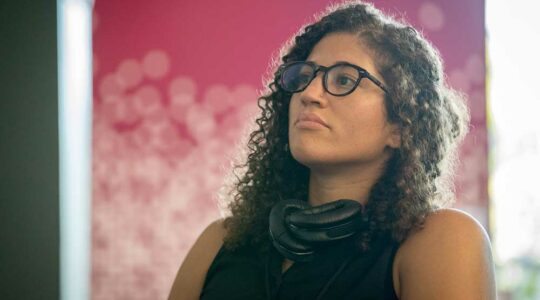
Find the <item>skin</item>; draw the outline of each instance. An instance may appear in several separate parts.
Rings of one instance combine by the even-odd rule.
[[[194,300],[199,299],[201,293],[205,278],[211,263],[214,259],[223,243],[226,232],[222,224],[222,220],[216,220],[205,229],[198,238],[188,253],[180,267],[175,279],[168,298],[170,300]]]
[[[393,266],[393,275],[394,289],[400,299],[442,299],[496,299],[496,287],[489,238],[481,225],[470,215],[455,209],[444,209],[433,213],[427,217],[424,228],[411,234],[399,248]]]
[[[306,89],[293,95],[290,103],[289,126],[289,145],[293,157],[310,169],[309,188],[309,204],[318,205],[342,198],[353,199],[363,204],[367,203],[369,190],[379,177],[392,150],[400,146],[398,126],[388,123],[384,106],[384,91],[365,78],[354,92],[344,97],[337,97],[324,92],[321,72]],[[452,209],[442,209],[428,216],[423,227],[411,233],[398,249],[392,268],[394,289],[400,299],[497,299],[489,238],[481,225],[468,214]],[[179,270],[168,299],[198,299],[209,267],[222,244],[226,232],[219,219],[207,227],[190,250]],[[378,79],[382,79],[369,52],[356,36],[346,33],[334,33],[325,37],[315,46],[307,60],[313,61],[320,65],[329,66],[339,61],[346,61],[361,66]],[[302,112],[316,113],[329,126],[307,127],[295,123]],[[292,261],[284,260],[282,267],[283,272],[292,265]]]
[[[359,85],[351,94],[344,96],[333,96],[324,90],[322,80],[323,75],[321,71],[304,91],[292,95],[289,110],[289,142],[291,153],[296,160],[310,169],[309,190],[309,202],[313,205],[320,205],[340,198],[355,199],[365,204],[367,201],[369,190],[381,174],[386,161],[390,156],[392,148],[399,147],[399,131],[396,125],[388,124],[384,104],[384,91],[366,78],[362,79]],[[382,78],[375,68],[374,62],[358,38],[351,34],[337,33],[326,36],[318,42],[307,59],[323,66],[330,66],[339,61],[346,61],[361,67],[377,78]],[[317,114],[329,126],[312,129],[303,128],[294,123],[303,111]]]

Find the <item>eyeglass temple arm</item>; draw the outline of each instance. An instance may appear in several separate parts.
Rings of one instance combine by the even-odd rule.
[[[365,74],[368,79],[370,80],[382,89],[385,93],[390,94],[388,90],[387,89],[384,84],[370,74],[366,72]]]

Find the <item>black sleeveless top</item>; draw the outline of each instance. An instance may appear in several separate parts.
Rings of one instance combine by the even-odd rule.
[[[308,262],[296,262],[282,274],[283,257],[271,246],[267,252],[258,254],[255,249],[249,246],[245,246],[230,252],[222,246],[209,268],[201,294],[200,299],[207,300],[248,299],[252,300],[297,299],[370,299],[398,299],[393,289],[392,270],[393,261],[399,244],[390,239],[388,235],[382,235],[372,241],[370,249],[362,253],[355,249],[353,239],[338,242],[318,251],[315,260]]]

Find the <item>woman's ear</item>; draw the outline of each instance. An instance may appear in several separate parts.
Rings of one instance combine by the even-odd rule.
[[[388,146],[395,149],[400,148],[401,144],[401,130],[398,124],[390,124],[390,132],[387,143]]]

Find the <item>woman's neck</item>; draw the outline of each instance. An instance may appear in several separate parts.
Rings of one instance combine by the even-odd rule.
[[[309,203],[313,206],[321,205],[330,202],[340,199],[350,199],[358,201],[363,205],[367,204],[371,188],[382,174],[383,166],[376,165],[369,167],[363,166],[357,170],[350,168],[330,171],[326,170],[324,172],[311,170],[309,178]]]

